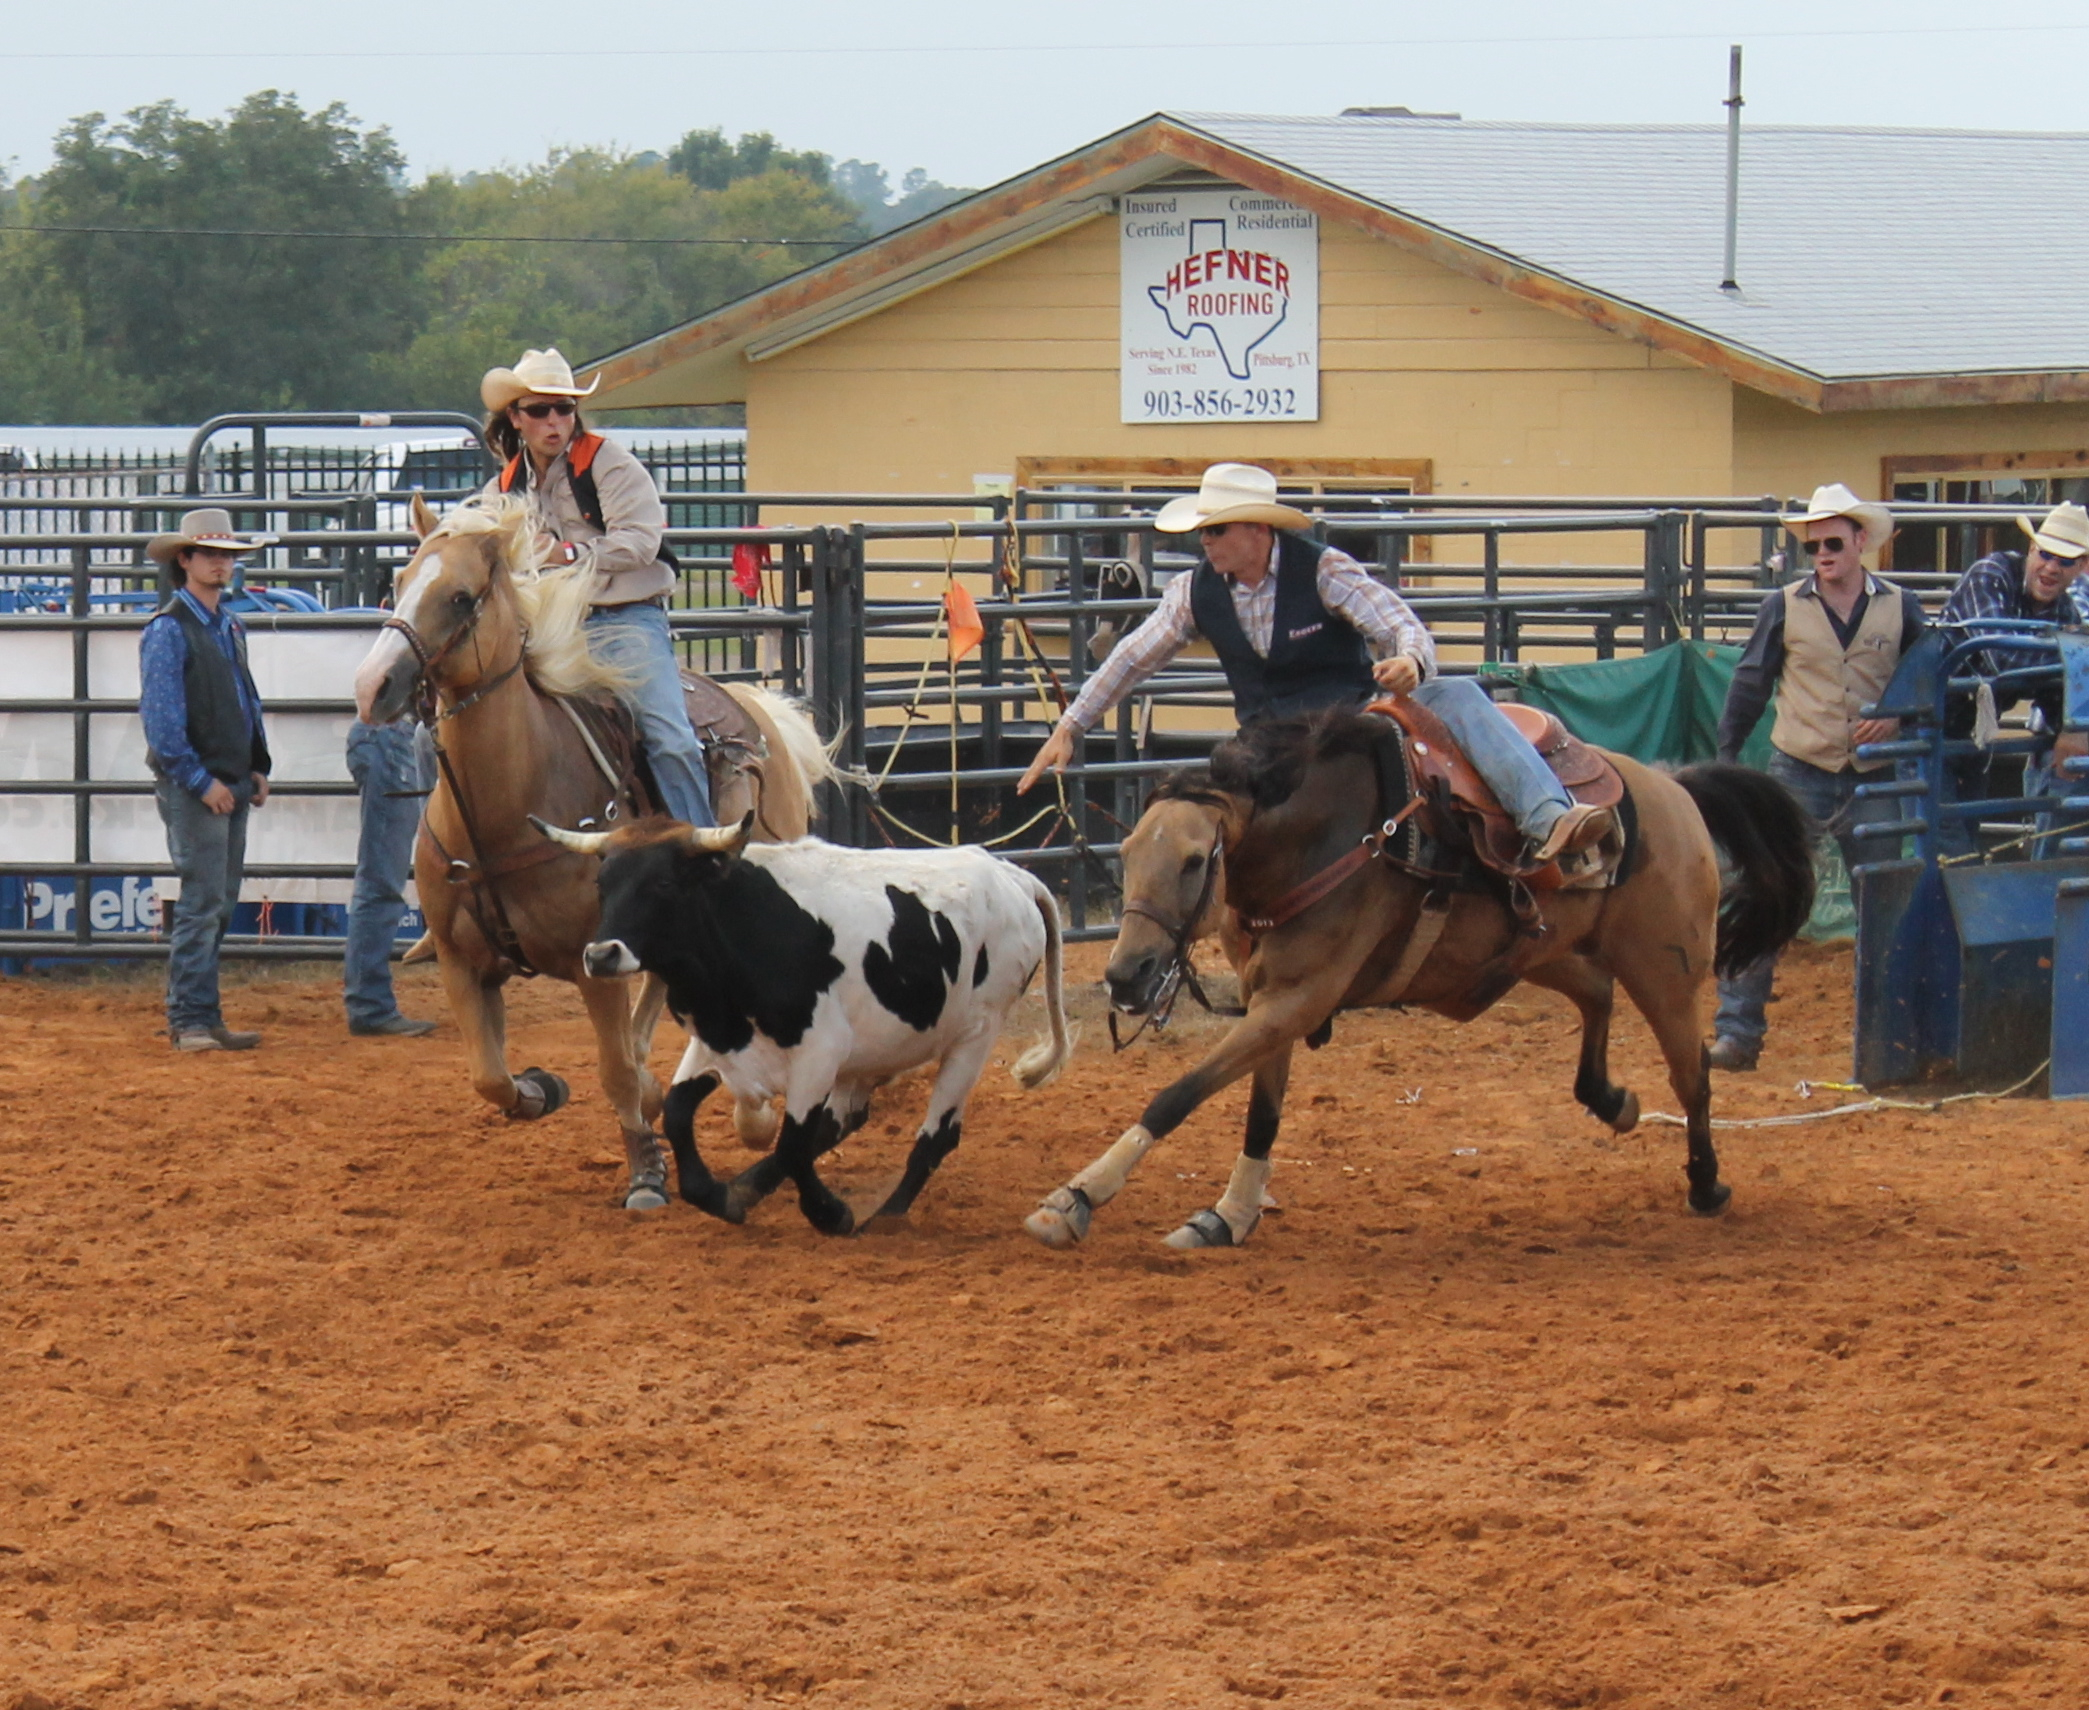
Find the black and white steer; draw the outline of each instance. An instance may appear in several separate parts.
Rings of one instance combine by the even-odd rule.
[[[736,827],[710,831],[655,820],[604,834],[576,834],[538,823],[540,831],[571,848],[600,855],[601,934],[583,953],[588,973],[598,978],[645,969],[663,979],[669,1007],[692,1033],[662,1114],[684,1199],[733,1223],[787,1179],[796,1183],[805,1217],[827,1234],[851,1233],[857,1216],[818,1176],[815,1161],[863,1123],[875,1088],[931,1061],[938,1065],[927,1113],[898,1182],[872,1215],[903,1215],[959,1139],[964,1108],[1013,1006],[1043,963],[1050,1030],[1013,1067],[1026,1090],[1056,1077],[1073,1050],[1063,1007],[1061,934],[1055,899],[1032,875],[977,848],[902,851],[843,848],[812,838],[784,844],[749,844],[752,815]],[[722,1081],[743,1106],[784,1096],[784,1120],[773,1151],[728,1185],[711,1175],[694,1144],[695,1111]]]

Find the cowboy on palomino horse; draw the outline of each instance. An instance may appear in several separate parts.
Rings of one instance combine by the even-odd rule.
[[[1311,540],[1307,516],[1278,500],[1275,476],[1250,464],[1218,463],[1206,469],[1197,494],[1173,500],[1158,513],[1154,526],[1164,533],[1198,533],[1204,556],[1193,571],[1172,581],[1154,612],[1112,649],[1025,772],[1017,793],[1027,792],[1047,769],[1064,770],[1084,732],[1200,635],[1211,643],[1228,678],[1242,725],[1335,707],[1362,707],[1378,690],[1418,701],[1447,728],[1524,836],[1534,866],[1590,848],[1615,829],[1610,809],[1576,802],[1528,740],[1474,681],[1438,676],[1433,639],[1412,609],[1346,553]]]
[[[587,429],[577,403],[600,383],[579,387],[565,358],[555,349],[526,351],[513,368],[495,367],[482,378],[486,441],[505,462],[484,492],[526,496],[537,524],[541,560],[547,567],[572,566],[597,579],[586,631],[591,653],[626,676],[622,698],[634,717],[661,805],[670,816],[700,828],[715,826],[703,747],[689,720],[665,609],[680,567],[661,542],[667,516],[651,472],[626,448]]]

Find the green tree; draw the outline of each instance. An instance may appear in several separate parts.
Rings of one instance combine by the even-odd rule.
[[[969,189],[951,187],[929,178],[921,167],[908,170],[895,195],[885,169],[877,163],[850,159],[831,167],[832,182],[839,193],[855,207],[869,234],[879,235],[934,212],[974,192]]]
[[[0,421],[20,423],[136,421],[143,407],[143,388],[117,371],[106,352],[89,347],[77,299],[54,287],[40,250],[41,238],[11,229],[0,234],[0,376]],[[33,212],[32,187],[12,186],[0,178],[0,222],[13,226],[26,222]]]
[[[188,423],[228,409],[371,407],[377,364],[404,344],[421,311],[420,259],[407,244],[264,237],[141,236],[54,232],[36,239],[44,292],[64,307],[82,348],[136,385],[147,419]],[[271,90],[253,94],[223,120],[195,120],[170,101],[139,108],[113,124],[98,113],[75,120],[59,134],[54,163],[38,185],[34,216],[39,225],[393,233],[403,228],[403,160],[385,129],[363,130],[338,103],[308,114],[294,98]]]
[[[687,132],[665,158],[665,164],[703,190],[723,190],[739,180],[775,171],[791,172],[822,188],[830,183],[830,158],[816,151],[784,151],[769,132],[744,133],[736,142],[728,142],[720,128]]]
[[[836,252],[831,248],[731,243],[574,244],[473,242],[437,246],[425,263],[431,309],[420,332],[388,368],[389,394],[402,407],[476,407],[477,380],[489,366],[514,360],[525,347],[556,346],[576,362],[614,351]],[[766,237],[857,241],[862,233],[847,202],[801,173],[773,167],[707,191],[659,160],[586,149],[556,153],[540,166],[460,177],[435,175],[410,195],[410,219],[428,233],[668,239]]]

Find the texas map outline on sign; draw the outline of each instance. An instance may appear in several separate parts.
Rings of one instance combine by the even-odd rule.
[[[1251,377],[1248,357],[1286,321],[1290,306],[1290,270],[1285,262],[1261,252],[1234,249],[1229,242],[1226,219],[1190,220],[1186,259],[1171,269],[1164,284],[1146,288],[1148,297],[1161,312],[1173,337],[1187,341],[1200,327],[1213,340],[1229,375],[1243,382]]]

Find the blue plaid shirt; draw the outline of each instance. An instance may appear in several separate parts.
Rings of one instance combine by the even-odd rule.
[[[200,799],[215,781],[198,757],[188,736],[185,682],[186,638],[184,626],[171,611],[165,611],[145,627],[141,639],[141,714],[149,751],[158,756],[168,776]],[[260,730],[262,710],[245,673],[239,669],[237,642],[242,627],[222,603],[214,614],[184,588],[175,594],[208,629],[232,664],[251,734]]]
[[[2025,586],[2025,553],[1999,550],[1977,561],[1965,571],[1940,614],[1940,624],[1953,625],[1979,618],[2011,618],[2050,622],[2073,627],[2089,626],[2089,570],[2077,574],[2050,603],[2032,600]],[[2032,662],[2023,656],[2003,653],[1982,653],[1971,661],[1978,676],[1992,677],[2013,666]]]

